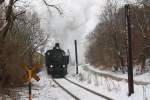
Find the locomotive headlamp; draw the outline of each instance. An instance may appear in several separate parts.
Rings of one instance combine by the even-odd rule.
[[[63,67],[66,67],[64,64]]]
[[[51,69],[53,66],[54,65],[50,65]]]

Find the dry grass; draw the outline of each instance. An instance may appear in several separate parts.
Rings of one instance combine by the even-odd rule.
[[[4,87],[2,88],[1,86],[0,91],[1,89],[0,94],[0,100],[20,100],[20,96],[18,92],[14,89],[12,88],[10,88],[6,87],[8,88]]]

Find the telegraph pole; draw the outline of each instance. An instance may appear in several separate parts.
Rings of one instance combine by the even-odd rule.
[[[132,93],[134,93],[133,77],[133,73],[132,58],[132,39],[131,30],[130,15],[130,7],[128,3],[126,6],[125,4],[125,12],[126,26],[126,30],[128,37],[127,41],[128,40],[127,42],[128,46],[127,59],[128,63],[127,61],[128,65],[127,64],[128,67],[128,83],[129,95],[128,93],[129,97]]]
[[[74,41],[75,45],[75,52],[76,64],[76,74],[78,74],[78,59],[77,46],[77,40]]]

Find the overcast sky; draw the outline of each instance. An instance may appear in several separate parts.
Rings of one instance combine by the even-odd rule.
[[[79,44],[78,46],[79,48],[78,52],[80,56],[79,57],[79,61],[83,61],[84,57],[85,45],[84,47],[85,36],[91,32],[95,27],[98,22],[98,16],[103,8],[104,4],[104,0],[52,0],[45,0],[50,4],[54,4],[60,7],[60,8],[63,13],[62,15],[59,15],[58,11],[56,9],[52,8],[50,8],[50,11],[52,12],[48,12],[47,8],[44,4],[42,0],[32,0],[31,6],[35,8],[33,9],[38,12],[38,14],[41,19],[41,26],[46,33],[51,34],[51,38],[53,41],[52,45],[53,44],[56,42],[58,42],[60,43],[62,48],[67,49],[65,50],[69,49],[71,53],[72,59],[74,59],[74,40],[76,39]]]

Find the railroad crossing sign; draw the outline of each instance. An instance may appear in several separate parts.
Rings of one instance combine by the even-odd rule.
[[[29,65],[24,64],[21,66],[25,69],[26,73],[23,77],[24,80],[29,82],[29,100],[32,100],[32,95],[31,86],[31,82],[32,76],[35,80],[39,81],[40,80],[39,76],[36,75],[36,70],[42,66],[39,64],[35,64],[31,67],[27,66]]]
[[[39,64],[35,64],[31,67],[27,66],[29,65],[23,64],[22,66],[25,70],[26,72],[24,76],[23,75],[23,80],[28,81],[29,81],[33,78],[32,77],[37,81],[39,81],[40,80],[39,76],[36,75],[36,70],[42,66]]]

